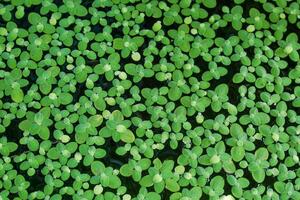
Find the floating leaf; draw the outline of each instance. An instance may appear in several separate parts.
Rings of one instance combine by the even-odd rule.
[[[176,192],[180,190],[180,187],[177,182],[173,179],[167,179],[166,182],[166,187],[169,191],[174,192]]]
[[[19,103],[23,101],[24,95],[23,91],[19,88],[14,88],[11,93],[11,97],[14,102]]]
[[[126,130],[121,132],[120,134],[120,138],[123,142],[127,143],[131,143],[134,142],[135,138],[135,136],[131,130],[127,129]]]

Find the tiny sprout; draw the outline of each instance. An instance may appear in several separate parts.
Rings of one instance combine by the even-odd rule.
[[[142,58],[141,57],[140,53],[136,52],[133,52],[131,56],[134,61],[138,61]]]
[[[161,22],[162,21],[158,21],[154,23],[152,28],[153,30],[153,31],[157,32],[161,30],[162,27]]]
[[[94,188],[94,194],[96,195],[100,195],[103,191],[103,187],[100,185],[96,185]]]
[[[247,31],[250,32],[250,33],[255,31],[255,26],[254,25],[251,25],[247,26]]]

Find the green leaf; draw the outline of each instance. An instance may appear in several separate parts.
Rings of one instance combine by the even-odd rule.
[[[135,137],[132,131],[128,129],[124,130],[126,131],[120,133],[120,138],[123,142],[128,143],[133,143],[135,141]]]
[[[89,120],[90,124],[94,127],[98,127],[102,124],[103,120],[103,119],[102,115],[98,115],[100,114],[92,116],[89,118]]]
[[[214,177],[213,177],[210,183],[210,184],[214,190],[218,190],[220,188],[222,189],[224,186],[224,179],[220,176],[216,176]]]
[[[46,140],[48,140],[50,135],[50,131],[49,131],[48,127],[40,127],[39,133],[38,133],[41,139]]]
[[[113,133],[112,132],[114,131],[106,127],[104,127],[99,131],[99,135],[105,138],[110,137]]]
[[[23,91],[19,88],[14,88],[13,90],[12,88],[11,96],[12,100],[17,103],[19,103],[23,101],[24,96]]]
[[[75,15],[80,16],[78,17],[83,17],[87,15],[88,11],[87,11],[86,7],[80,5],[76,5],[75,8],[75,12],[74,10]]]
[[[258,170],[252,171],[251,172],[251,173],[254,179],[257,183],[262,183],[264,181],[265,177],[265,173],[264,169],[260,168],[256,169]]]
[[[12,142],[8,142],[7,145],[10,153],[11,153],[17,150],[18,146],[16,143]]]
[[[117,38],[113,40],[113,48],[117,50],[122,50],[124,48],[123,39],[121,38]]]
[[[235,123],[231,125],[230,129],[230,133],[233,137],[238,138],[239,138],[244,135],[242,134],[244,133],[242,128],[239,124]]]
[[[128,177],[132,175],[133,171],[132,166],[131,168],[129,164],[124,164],[120,169],[121,176],[122,175],[126,177]]]
[[[202,4],[203,3],[205,7],[209,8],[213,8],[216,7],[217,3],[217,1],[215,0],[202,0]]]
[[[141,182],[139,182],[141,186],[145,187],[149,187],[153,185],[152,177],[149,175],[147,175],[143,177],[140,181]]]
[[[241,83],[244,79],[244,76],[242,74],[238,73],[234,75],[233,78],[233,82],[237,84],[237,83]]]
[[[40,15],[34,12],[30,12],[28,16],[28,20],[31,24],[35,24],[39,23],[41,18]]]
[[[226,159],[228,160],[223,161],[223,167],[225,172],[231,174],[229,173],[234,173],[236,170],[236,168],[233,161],[230,159]]]
[[[283,193],[285,189],[285,185],[284,182],[279,182],[277,181],[274,185],[275,190],[280,193]]]
[[[71,94],[67,93],[62,93],[59,95],[59,99],[61,103],[61,104],[66,105],[70,104],[72,102],[73,98],[73,96]]]
[[[269,153],[267,149],[263,147],[261,147],[255,151],[255,157],[258,159],[263,160],[267,160],[269,155]]]
[[[115,189],[119,188],[121,186],[121,182],[119,178],[115,175],[110,175],[109,180],[109,187]]]
[[[293,107],[299,108],[300,106],[300,97],[297,97],[292,103]]]
[[[61,155],[61,154],[58,150],[57,148],[52,148],[47,152],[47,156],[52,160],[55,160],[59,158]]]
[[[150,192],[146,194],[145,200],[161,200],[161,196],[157,193],[155,192]]]
[[[104,172],[105,167],[103,163],[99,161],[94,161],[91,165],[91,170],[94,175],[98,175]]]
[[[171,87],[169,90],[168,95],[169,99],[173,101],[175,101],[179,99],[181,97],[182,93],[180,89],[176,87]]]
[[[177,182],[173,179],[167,179],[166,182],[166,187],[169,191],[174,192],[176,192],[180,190],[180,187]]]
[[[43,55],[43,52],[41,48],[35,47],[30,51],[31,58],[35,61],[40,61]]]
[[[30,139],[28,142],[28,147],[30,151],[37,151],[39,148],[39,144],[37,140],[33,138],[34,139]]]
[[[270,121],[270,116],[267,114],[262,112],[258,112],[252,119],[253,124],[257,125],[261,125],[266,124]]]
[[[243,147],[241,146],[235,146],[237,147],[233,147],[231,150],[231,154],[232,158],[235,162],[239,162],[240,161],[244,158],[245,154],[245,151]]]
[[[88,136],[88,133],[84,131],[79,131],[75,133],[75,139],[78,144],[82,144],[83,143],[87,140]]]
[[[201,187],[193,187],[190,191],[190,195],[192,199],[192,200],[196,200],[200,199],[202,195],[202,191]]]
[[[215,89],[215,91],[219,97],[226,97],[228,93],[228,89],[229,89],[227,85],[225,84],[222,84],[218,85]]]

